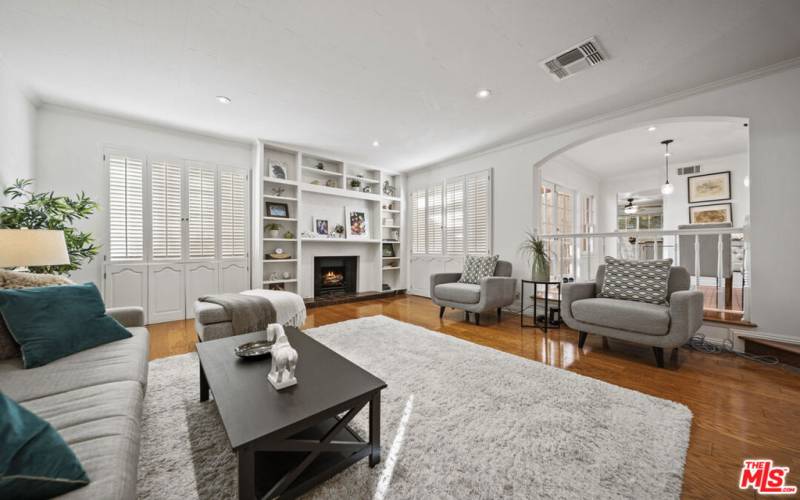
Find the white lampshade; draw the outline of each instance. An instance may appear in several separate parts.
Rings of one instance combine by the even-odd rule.
[[[0,268],[38,266],[64,265],[70,263],[63,231],[58,230],[0,229]]]
[[[674,186],[671,184],[667,182],[661,186],[661,193],[664,195],[669,195],[673,193],[674,191]]]

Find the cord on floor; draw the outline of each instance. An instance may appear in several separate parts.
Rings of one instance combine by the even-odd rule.
[[[697,351],[710,354],[732,353],[742,358],[768,365],[776,365],[780,363],[779,359],[775,356],[769,355],[757,355],[735,351],[733,348],[733,343],[731,339],[726,339],[720,344],[708,342],[703,334],[697,334],[690,339],[686,346]]]

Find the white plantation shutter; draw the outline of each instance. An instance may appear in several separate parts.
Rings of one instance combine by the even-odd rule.
[[[109,257],[111,261],[132,260],[143,260],[144,255],[143,226],[143,160],[120,154],[107,154],[109,173]]]
[[[442,185],[438,184],[428,188],[427,195],[427,254],[442,254],[442,237],[443,215]]]
[[[176,258],[182,258],[182,168],[178,162],[162,161],[152,161],[150,165],[151,189],[151,228],[152,256],[157,259]]]
[[[464,190],[465,186],[464,177],[448,180],[445,185],[445,247],[448,254],[464,254]]]
[[[490,190],[490,170],[466,176],[465,202],[466,208],[465,226],[466,238],[466,254],[488,254],[490,250],[490,209],[491,205]]]
[[[246,203],[248,188],[246,173],[226,170],[221,170],[219,176],[220,186],[219,190],[220,196],[220,227],[221,253],[222,257],[242,257],[246,255],[246,226],[247,222]]]
[[[215,183],[216,173],[214,169],[193,166],[187,169],[188,213],[189,220],[188,227],[189,258],[214,258],[216,242],[215,213]]]
[[[426,191],[423,189],[412,192],[411,197],[411,202],[412,246],[412,253],[421,254],[425,254],[425,229],[426,225],[425,221],[426,207]]]

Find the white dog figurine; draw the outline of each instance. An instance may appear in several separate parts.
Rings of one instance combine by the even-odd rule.
[[[297,351],[291,347],[281,325],[278,325],[280,329],[277,339],[271,350],[271,368],[267,377],[270,383],[278,390],[298,384],[295,375],[295,371],[298,359]]]

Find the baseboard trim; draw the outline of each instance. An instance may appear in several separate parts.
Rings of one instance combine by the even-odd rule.
[[[751,331],[731,329],[736,338],[749,338],[775,341],[800,346],[800,337],[796,337],[770,333],[765,332]]]

